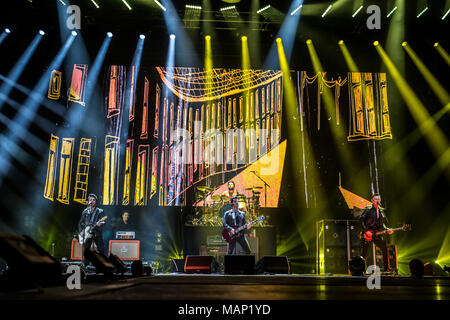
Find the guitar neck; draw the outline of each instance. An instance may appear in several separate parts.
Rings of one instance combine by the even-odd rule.
[[[237,232],[241,231],[246,228],[247,228],[247,226],[251,225],[257,222],[258,220],[259,219],[255,220],[246,224],[242,226],[237,229]]]
[[[403,230],[403,227],[398,227],[400,228],[390,229],[390,230],[394,232],[398,231]],[[387,230],[382,231],[376,232],[376,235],[379,235],[387,233]]]

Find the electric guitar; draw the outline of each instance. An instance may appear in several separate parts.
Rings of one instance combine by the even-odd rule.
[[[361,240],[363,237],[365,241],[368,242],[372,241],[373,240],[373,236],[376,236],[388,233],[388,231],[394,231],[392,232],[401,231],[407,231],[411,230],[411,225],[407,224],[404,224],[402,227],[391,229],[380,231],[368,229],[370,230],[368,230],[364,233],[361,232],[360,236]]]
[[[247,226],[251,225],[259,221],[261,221],[265,219],[265,216],[261,216],[255,220],[248,223],[236,229],[235,230],[234,228],[235,232],[233,235],[227,228],[225,228],[222,230],[222,234],[223,238],[226,242],[231,243],[233,239],[239,236],[241,231],[247,228]]]
[[[84,230],[84,232],[81,232],[78,237],[79,243],[82,245],[84,245],[82,244],[93,236],[93,231],[97,225],[98,223],[103,224],[105,223],[105,221],[108,217],[106,216],[102,218],[93,225],[88,225]]]

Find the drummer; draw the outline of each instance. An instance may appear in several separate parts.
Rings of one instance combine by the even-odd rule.
[[[236,190],[235,189],[235,183],[233,181],[229,181],[228,184],[228,190],[224,191],[222,194],[223,196],[227,196],[229,199],[229,200],[238,194]]]

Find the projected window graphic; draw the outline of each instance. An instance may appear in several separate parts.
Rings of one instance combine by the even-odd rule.
[[[68,100],[74,102],[78,103],[85,106],[85,92],[86,86],[87,72],[88,66],[84,64],[75,64],[73,70],[72,75],[72,79],[69,92],[69,96]]]
[[[47,168],[46,180],[45,184],[44,197],[52,201],[54,200],[54,194],[56,178],[57,163],[58,155],[59,137],[55,136],[51,133],[49,153],[48,157]]]
[[[74,146],[74,138],[63,138],[62,141],[60,160],[58,195],[57,200],[62,203],[69,204],[70,191],[71,183],[72,169],[72,165]]]
[[[117,204],[118,171],[119,159],[119,145],[120,137],[113,136],[107,135],[105,139],[104,171],[103,194],[103,205],[112,205]]]
[[[128,139],[127,141],[125,153],[124,179],[123,190],[122,205],[126,205],[130,204],[130,200],[131,180],[131,175],[133,160],[133,150],[134,140],[132,139]]]
[[[75,191],[74,196],[74,201],[86,205],[88,192],[87,193],[88,185],[88,181],[90,165],[91,151],[91,147],[92,139],[81,138],[78,156],[78,161],[76,175]]]
[[[51,73],[48,92],[48,98],[53,100],[57,100],[60,98],[61,90],[61,86],[62,74],[60,71],[54,70]]]

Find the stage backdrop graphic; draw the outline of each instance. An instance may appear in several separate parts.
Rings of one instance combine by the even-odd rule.
[[[75,64],[71,76],[54,69],[49,80],[48,98],[67,103],[68,108],[84,108],[87,117],[94,107],[102,109],[102,119],[98,119],[100,127],[104,127],[104,136],[67,136],[51,134],[45,179],[44,198],[68,205],[72,202],[87,204],[87,196],[91,191],[101,196],[101,205],[148,206],[193,206],[213,205],[227,189],[228,181],[234,181],[237,192],[249,198],[256,197],[260,207],[277,207],[279,203],[287,143],[283,127],[283,76],[280,70],[259,70],[179,68],[154,67],[150,69],[113,65],[106,68],[103,83],[103,106],[89,105],[85,101],[88,66]],[[308,75],[306,71],[296,71],[291,74],[296,80],[299,121],[314,116],[313,125],[308,130],[320,129],[323,86],[329,87],[334,96],[336,110],[334,126],[343,122],[348,129],[347,143],[363,139],[379,140],[392,138],[386,88],[386,75],[382,73],[349,73],[333,74],[321,73]],[[63,77],[71,79],[67,95],[63,95]],[[307,99],[315,100],[315,110],[307,108]],[[210,188],[206,193],[202,187]]]

